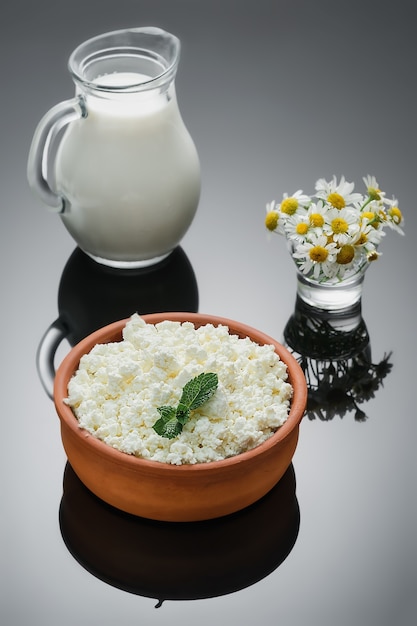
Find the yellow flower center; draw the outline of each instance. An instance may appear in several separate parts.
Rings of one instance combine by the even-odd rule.
[[[368,241],[368,239],[367,235],[363,232],[362,232],[359,237],[359,239],[354,244],[358,246],[363,245]]]
[[[379,222],[375,213],[375,212],[368,211],[370,212],[366,212],[366,211],[362,213],[362,219],[364,218],[368,219],[368,220],[370,224],[373,228],[378,229],[379,226]]]
[[[375,218],[375,214],[374,212],[366,211],[362,213],[362,217],[368,219],[370,221],[371,221]]]
[[[369,187],[368,190],[369,198],[370,196],[371,200],[379,200],[380,198],[380,196],[381,190],[371,187]]]
[[[293,215],[296,211],[298,207],[298,203],[299,204],[297,199],[292,197],[291,197],[284,199],[281,204],[281,211],[289,215]]]
[[[308,231],[308,226],[305,222],[301,222],[296,225],[296,233],[300,235],[305,235]]]
[[[338,193],[332,193],[328,195],[327,201],[334,207],[340,210],[346,206],[345,200],[344,200],[343,196]]]
[[[309,218],[311,226],[313,227],[317,227],[321,228],[324,224],[324,220],[323,216],[319,213],[312,213]]]
[[[275,230],[278,224],[278,213],[275,211],[269,211],[266,216],[265,221],[265,225],[268,230],[273,231]]]
[[[344,265],[350,263],[353,259],[355,254],[353,245],[345,244],[347,245],[342,246],[339,251],[336,258],[338,264]]]
[[[396,224],[400,224],[402,220],[402,214],[399,208],[397,207],[393,207],[388,210],[388,213]]]
[[[368,253],[367,257],[368,259],[368,261],[372,262],[378,260],[379,256],[379,254],[375,251],[371,251],[373,252]]]
[[[332,220],[331,225],[332,229],[335,234],[339,234],[346,233],[348,230],[348,223],[343,218],[339,218],[339,217]]]
[[[311,260],[318,263],[322,263],[325,262],[328,256],[328,251],[323,247],[318,245],[311,248],[309,254]]]

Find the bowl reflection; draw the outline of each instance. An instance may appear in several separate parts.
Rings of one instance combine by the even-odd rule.
[[[115,587],[134,594],[157,599],[159,607],[164,600],[187,600],[209,598],[232,593],[254,584],[272,573],[289,555],[297,539],[300,519],[294,470],[292,464],[277,485],[259,501],[238,513],[208,521],[194,522],[157,522],[123,513],[100,500],[85,487],[67,462],[64,474],[63,491],[59,514],[62,537],[70,553],[88,571],[101,580]]]

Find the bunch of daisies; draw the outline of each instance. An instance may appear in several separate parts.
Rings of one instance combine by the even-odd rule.
[[[291,196],[285,193],[280,204],[273,201],[266,205],[265,227],[270,231],[285,236],[288,241],[292,255],[300,271],[308,277],[320,282],[338,282],[351,276],[361,270],[370,262],[377,260],[381,253],[377,250],[387,226],[403,234],[403,218],[396,199],[387,199],[385,192],[381,191],[375,177],[369,175],[363,178],[366,188],[366,193],[354,193],[354,183],[347,182],[343,176],[338,183],[335,175],[330,182],[320,178],[315,185],[315,194],[311,196],[305,195],[300,189]]]

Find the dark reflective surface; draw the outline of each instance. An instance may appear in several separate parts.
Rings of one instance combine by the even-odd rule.
[[[99,500],[82,484],[68,463],[64,472],[63,491],[59,515],[61,533],[68,549],[84,568],[108,584],[132,593],[154,598],[161,602],[165,600],[191,600],[218,596],[235,592],[254,584],[275,570],[286,558],[291,551],[298,535],[300,516],[296,493],[295,473],[292,465],[277,485],[264,498],[242,512],[207,522],[189,523],[160,523],[125,514]]]
[[[414,3],[376,3],[370,0],[274,0],[176,0],[73,1],[69,3],[23,0],[5,4],[0,23],[0,66],[4,80],[0,121],[0,255],[2,319],[0,478],[1,491],[0,542],[1,565],[0,624],[7,626],[195,626],[413,626],[417,621],[416,392],[416,270],[415,149],[417,144]],[[59,320],[58,339],[67,334],[70,344],[112,318],[164,307],[196,310],[242,321],[282,341],[284,336],[303,359],[310,386],[310,408],[300,427],[300,438],[293,462],[297,479],[296,500],[301,510],[298,536],[290,518],[297,515],[292,491],[281,519],[277,505],[257,519],[254,510],[247,513],[250,524],[234,535],[233,519],[214,526],[209,542],[180,530],[181,542],[155,552],[135,533],[139,525],[156,541],[157,527],[121,517],[95,501],[68,474],[55,408],[39,381],[35,357],[42,336],[53,320]],[[178,35],[182,42],[181,62],[176,84],[180,110],[199,151],[202,168],[202,196],[195,220],[169,263],[141,276],[112,275],[83,257],[61,222],[34,198],[26,183],[26,161],[35,126],[49,107],[75,94],[66,65],[70,52],[87,37],[129,26],[156,25]],[[336,337],[333,320],[306,320],[305,312],[295,311],[296,275],[284,241],[264,233],[265,203],[302,188],[308,194],[318,178],[344,177],[359,186],[368,173],[397,198],[405,220],[405,237],[389,231],[381,244],[382,257],[366,272],[360,317]],[[154,604],[179,588],[183,595],[200,597],[193,601],[165,601],[157,611]],[[212,576],[207,581],[192,554],[192,541],[200,542],[200,554]],[[149,578],[133,557],[139,553],[148,560]],[[64,341],[60,348],[63,357],[68,347]]]

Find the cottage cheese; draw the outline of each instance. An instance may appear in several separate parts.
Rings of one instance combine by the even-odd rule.
[[[145,459],[178,465],[210,462],[230,457],[257,446],[271,436],[287,419],[293,387],[287,382],[287,369],[271,345],[259,345],[249,339],[230,334],[227,326],[204,325],[196,329],[191,322],[164,321],[155,325],[146,323],[139,315],[134,314],[123,329],[123,341],[97,345],[87,354],[82,357],[77,371],[69,382],[67,404],[72,408],[80,426],[109,445],[122,451]],[[180,435],[175,440],[162,437],[152,429],[159,416],[157,407],[164,405],[177,406],[185,383],[202,372],[217,372],[219,383],[216,392],[206,403],[192,412]]]

